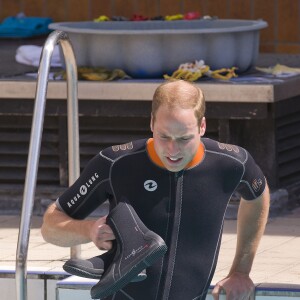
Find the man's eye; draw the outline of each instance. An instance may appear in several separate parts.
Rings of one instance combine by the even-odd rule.
[[[188,137],[182,137],[181,140],[184,141],[188,141],[192,138]]]

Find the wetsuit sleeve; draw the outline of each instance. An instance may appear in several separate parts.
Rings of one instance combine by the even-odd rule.
[[[256,163],[251,155],[245,149],[247,156],[246,155],[246,160],[244,163],[244,173],[237,190],[245,200],[253,200],[259,197],[263,192],[265,188],[266,182],[266,180],[262,171],[258,165]]]
[[[109,175],[110,162],[99,154],[89,161],[89,162],[76,182],[63,193],[56,201],[57,207],[71,217],[78,219],[82,219],[86,217],[100,205],[108,199],[110,194],[109,191]]]

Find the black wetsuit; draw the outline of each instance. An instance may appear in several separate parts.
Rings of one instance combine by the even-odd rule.
[[[200,160],[192,167],[176,173],[170,172],[155,162],[150,150],[150,143],[145,139],[107,148],[93,158],[73,186],[66,191],[57,201],[58,207],[71,217],[82,220],[107,199],[120,199],[123,195],[129,200],[141,219],[147,227],[161,236],[168,246],[168,251],[165,257],[147,269],[148,278],[142,282],[129,284],[115,295],[107,298],[117,300],[125,299],[144,300],[187,300],[204,299],[212,279],[217,261],[221,239],[224,217],[228,202],[234,191],[238,191],[245,200],[252,200],[261,195],[265,187],[265,179],[261,171],[247,151],[238,146],[223,144],[207,138],[202,138],[202,146],[204,152]]]

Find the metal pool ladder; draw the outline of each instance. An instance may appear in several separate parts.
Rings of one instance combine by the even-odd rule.
[[[47,39],[42,50],[39,68],[31,132],[27,165],[25,181],[21,216],[16,257],[16,288],[17,300],[27,300],[27,257],[30,231],[30,227],[36,186],[39,159],[45,111],[47,88],[51,59],[55,45],[60,44],[65,61],[67,76],[67,105],[68,127],[68,150],[69,172],[69,185],[73,184],[79,176],[80,171],[79,148],[78,102],[77,95],[77,69],[76,62],[73,50],[67,34],[62,31],[53,31]],[[71,247],[71,258],[80,257],[80,246]]]

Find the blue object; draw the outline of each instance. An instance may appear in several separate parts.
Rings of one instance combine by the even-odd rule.
[[[133,78],[160,78],[165,74],[172,74],[181,64],[201,60],[213,70],[224,68],[237,67],[240,73],[247,71],[254,65],[257,58],[259,47],[259,30],[268,26],[263,20],[213,19],[165,21],[153,20],[137,22],[132,21],[80,22],[69,22],[53,23],[48,26],[52,29],[63,31],[67,33],[72,43],[78,66],[89,66],[93,67],[100,66],[110,69],[120,69]],[[85,45],[94,45],[89,48]]]
[[[20,17],[6,17],[0,25],[0,37],[7,38],[23,38],[42,35],[48,34],[51,30],[48,29],[48,25],[53,22],[51,18],[41,17],[27,17],[24,16]]]

